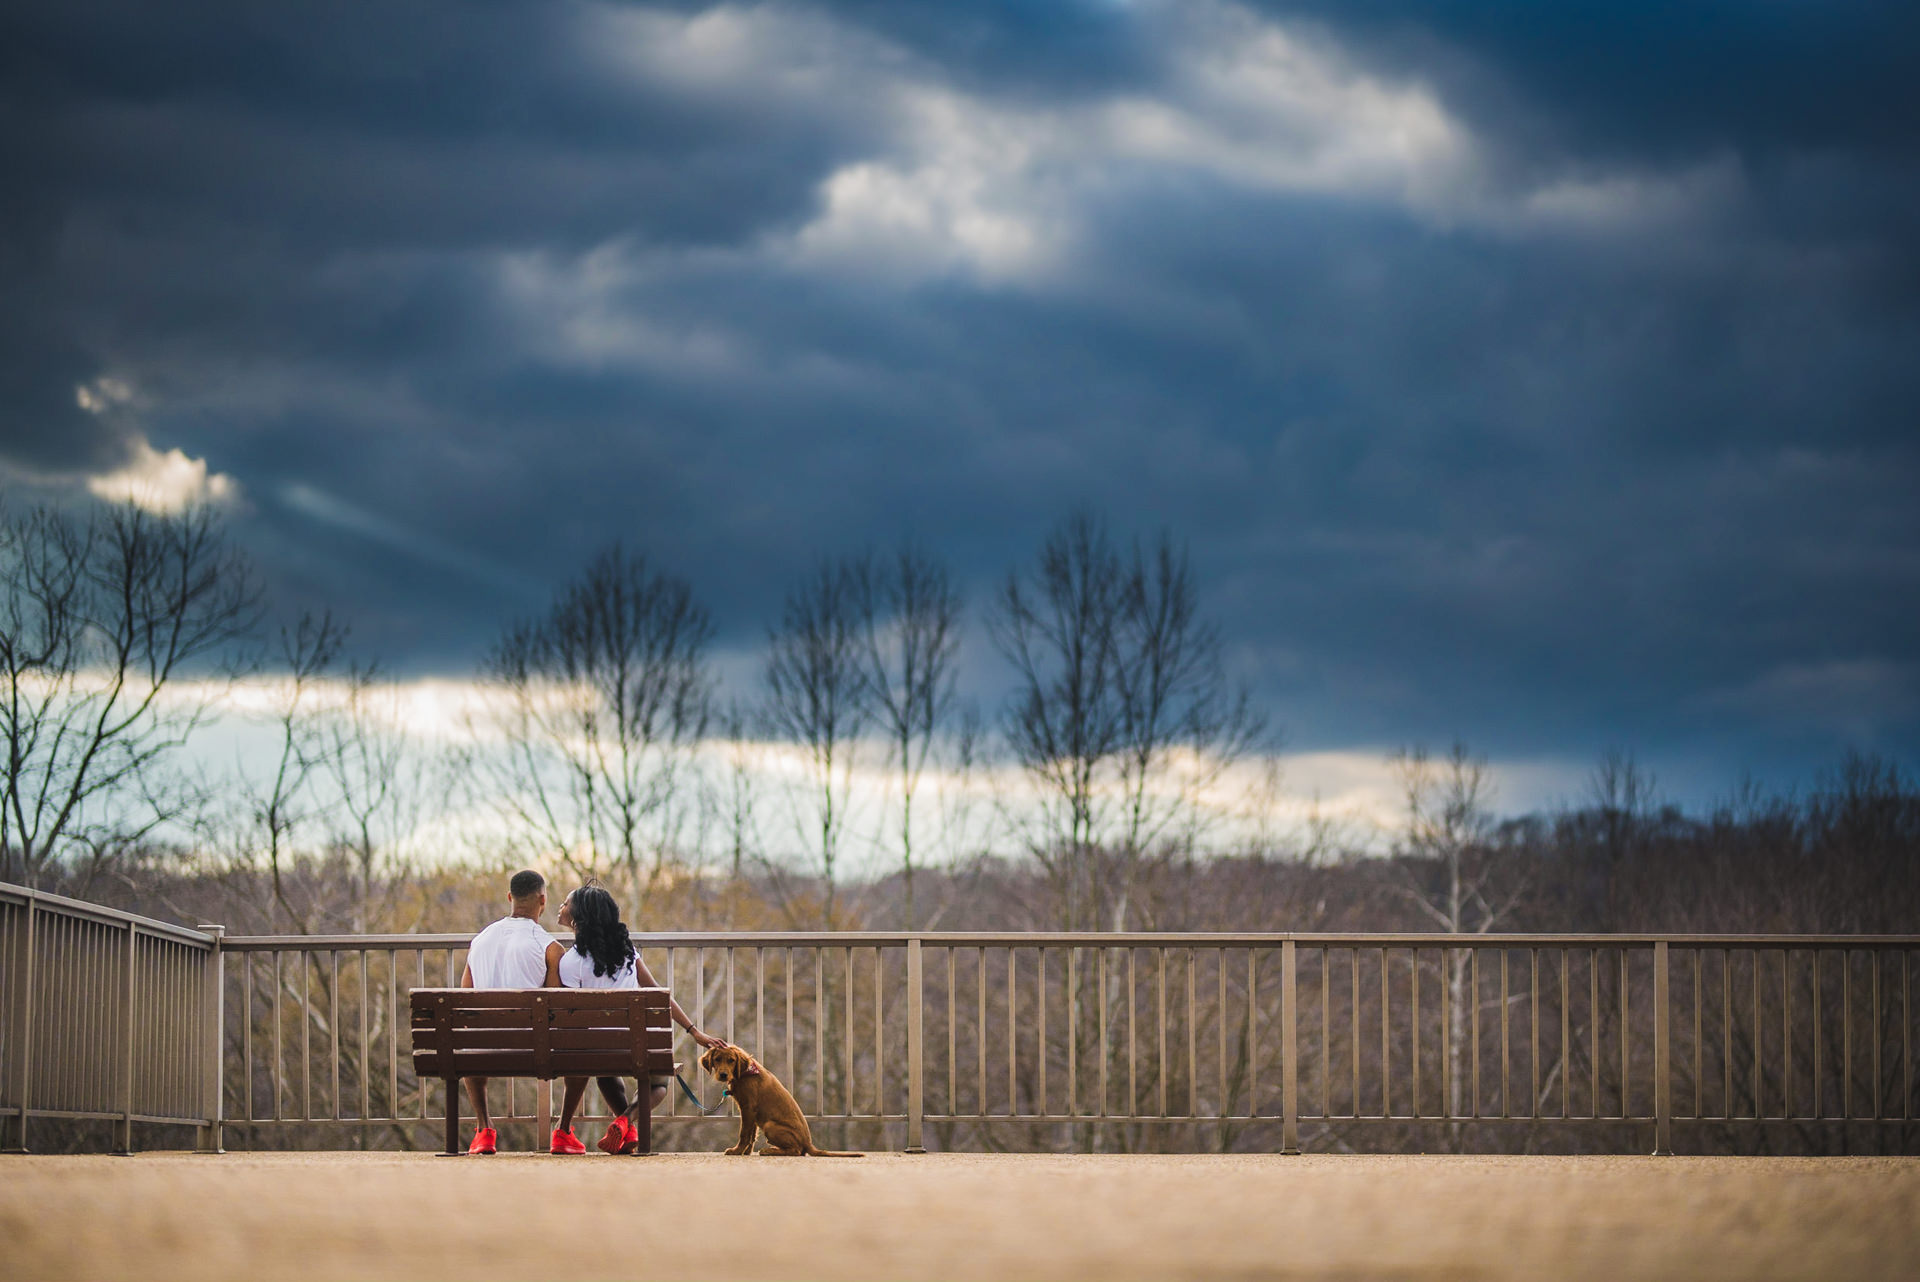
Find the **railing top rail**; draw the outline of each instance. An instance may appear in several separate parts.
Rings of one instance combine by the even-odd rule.
[[[1796,949],[1889,948],[1920,949],[1920,935],[1663,934],[1658,933],[1596,934],[1505,933],[1501,934],[1269,932],[784,932],[678,931],[634,933],[634,941],[642,947],[899,947],[913,940],[932,947],[1278,947],[1289,941],[1306,947],[1424,949],[1447,947],[1650,947],[1656,943],[1707,948],[1783,948]],[[447,932],[427,934],[370,934],[229,936],[222,945],[230,951],[329,950],[394,950],[464,948],[472,941],[471,933]],[[572,935],[553,932],[553,938],[568,943]]]
[[[53,911],[66,915],[120,925],[132,923],[141,931],[209,949],[213,946],[212,937],[203,932],[176,924],[10,883],[0,883],[0,902],[33,903],[38,911]]]

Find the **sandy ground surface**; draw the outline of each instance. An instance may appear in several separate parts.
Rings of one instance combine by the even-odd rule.
[[[0,1275],[9,1281],[94,1279],[611,1278],[791,1279],[1535,1278],[1920,1279],[1920,1158],[1761,1159],[1687,1158],[874,1155],[841,1161],[670,1155],[642,1159],[327,1153],[0,1158]]]

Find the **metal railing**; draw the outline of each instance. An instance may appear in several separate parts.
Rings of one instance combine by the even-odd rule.
[[[43,892],[0,883],[0,1117],[13,1121],[11,1149],[25,1151],[34,1118],[105,1120],[114,1122],[117,1151],[132,1151],[134,1122],[197,1126],[202,1147],[217,1146],[219,1035],[218,931],[197,931]]]
[[[814,1121],[881,1128],[911,1149],[976,1143],[1054,1145],[1065,1125],[1147,1137],[1170,1124],[1256,1131],[1253,1143],[1292,1152],[1327,1130],[1351,1126],[1611,1125],[1650,1129],[1654,1152],[1669,1152],[1674,1125],[1911,1124],[1915,1119],[1912,975],[1920,938],[1655,935],[784,933],[673,932],[636,936],[649,967],[703,1027],[749,1048],[787,1083]],[[193,1099],[193,1117],[264,1140],[295,1127],[403,1128],[440,1123],[443,1085],[412,1074],[406,1000],[411,988],[459,983],[468,935],[213,937],[91,910],[58,944],[28,941],[27,952],[66,974],[66,1029],[10,1008],[0,1026],[35,1030],[31,1054],[12,1030],[0,1058],[35,1065],[4,1077],[4,1107],[27,1115],[17,1084],[45,1080],[105,1044],[114,1072],[70,1116],[175,1117]],[[127,1033],[114,979],[114,932],[140,940],[176,942],[201,965],[200,1019],[215,1021],[224,1054],[210,1064],[211,1033],[189,1035],[191,974],[171,991],[136,978],[136,994],[175,992],[167,1012]],[[154,1028],[173,1050],[149,1056],[169,1073],[165,1107],[127,1106],[124,1053]],[[545,1085],[496,1083],[495,1118],[545,1122],[550,1104]],[[16,920],[0,916],[0,957],[8,958],[7,1003],[15,1005]],[[674,1099],[654,1119],[671,1127],[709,1120]],[[714,1101],[714,1085],[687,1074]]]

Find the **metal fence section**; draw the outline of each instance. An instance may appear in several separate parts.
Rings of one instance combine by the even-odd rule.
[[[812,1119],[919,1147],[1057,1147],[1066,1128],[1089,1128],[1118,1148],[1161,1145],[1168,1126],[1216,1128],[1201,1138],[1295,1151],[1349,1127],[1613,1126],[1644,1129],[1655,1152],[1670,1151],[1674,1126],[1756,1127],[1915,1122],[1913,968],[1920,937],[1274,934],[762,933],[675,932],[637,936],[647,966],[704,1028],[748,1048],[784,1080]],[[468,935],[217,936],[0,886],[0,1117],[110,1117],[127,1145],[133,1120],[193,1122],[215,1148],[225,1127],[267,1144],[326,1134],[383,1144],[444,1119],[443,1084],[413,1075],[407,1001],[413,987],[459,984]],[[551,1105],[546,1084],[500,1081],[489,1102],[500,1121],[545,1121]],[[669,1128],[706,1119],[673,1097],[654,1117]],[[709,1104],[720,1096],[700,1072],[686,1074]],[[691,1067],[697,1049],[683,1037],[676,1057]]]
[[[103,1120],[114,1122],[117,1151],[132,1151],[134,1122],[196,1126],[203,1147],[216,1147],[220,1063],[217,933],[197,931],[26,888],[0,884],[0,1117],[12,1121],[10,1149],[26,1151],[34,1118]]]
[[[1914,1121],[1912,964],[1920,937],[1851,937],[756,933],[681,933],[640,937],[646,963],[703,1027],[749,1048],[784,1080],[816,1122],[900,1124],[909,1149],[925,1144],[929,1126],[947,1147],[1011,1128],[1273,1125],[1278,1148],[1297,1151],[1302,1127],[1609,1123],[1649,1127],[1655,1152],[1669,1151],[1672,1125]],[[411,986],[459,983],[467,936],[242,937],[228,940],[229,1054],[238,1060],[228,1118],[248,1125],[432,1123],[444,1116],[438,1083],[413,1079],[404,1015]],[[495,1117],[530,1121],[548,1116],[544,1094],[526,1082],[496,1085]],[[676,1098],[655,1118],[670,1125],[702,1120]],[[682,1039],[679,1058],[691,1064],[697,1048]],[[716,1088],[688,1072],[710,1101]]]

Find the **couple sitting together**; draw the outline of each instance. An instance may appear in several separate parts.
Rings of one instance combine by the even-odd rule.
[[[512,913],[482,930],[470,944],[462,986],[480,988],[541,988],[633,989],[659,986],[637,953],[616,901],[604,888],[592,882],[571,892],[558,910],[558,925],[575,933],[571,947],[554,940],[539,923],[547,902],[545,878],[535,870],[516,872],[509,884]],[[598,1147],[609,1154],[631,1151],[639,1144],[623,1081],[617,1077],[596,1078],[600,1092],[615,1115]],[[550,1151],[555,1154],[583,1154],[586,1146],[573,1134],[573,1119],[586,1087],[586,1078],[567,1078],[559,1125],[552,1134]],[[465,1082],[479,1127],[468,1151],[473,1154],[494,1154],[498,1141],[487,1104],[487,1079],[468,1077]],[[727,1044],[698,1030],[678,1003],[669,999],[672,1017],[703,1049]],[[664,1099],[673,1078],[654,1076],[644,1106],[638,1097],[631,1107],[656,1108]]]

